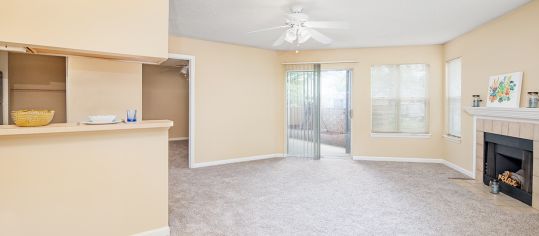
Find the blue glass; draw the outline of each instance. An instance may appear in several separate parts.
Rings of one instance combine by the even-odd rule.
[[[126,121],[129,122],[136,122],[137,120],[137,110],[135,109],[128,109],[127,112],[127,117]]]

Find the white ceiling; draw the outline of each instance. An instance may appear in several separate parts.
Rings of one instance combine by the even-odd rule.
[[[296,50],[295,46],[288,44],[277,47],[272,47],[273,42],[279,37],[283,30],[278,30],[253,34],[246,34],[250,31],[284,24],[285,17],[291,5],[299,3],[312,20],[324,21],[328,20],[345,21],[350,22],[351,28],[347,30],[323,29],[318,30],[334,40],[331,45],[322,45],[311,40],[304,44],[298,49],[348,48],[435,44],[444,43],[516,8],[530,1],[528,0],[305,0],[301,1],[277,0],[170,0],[170,19],[169,30],[171,35],[191,37],[201,39],[280,50]]]

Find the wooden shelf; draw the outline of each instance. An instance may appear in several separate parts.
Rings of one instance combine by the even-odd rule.
[[[63,90],[59,89],[9,89],[12,91],[23,91],[28,92],[37,91],[54,92],[66,92],[66,91],[64,88]]]

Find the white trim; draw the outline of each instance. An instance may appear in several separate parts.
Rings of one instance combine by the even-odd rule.
[[[443,136],[447,141],[460,144],[461,142],[461,137],[458,137],[450,135],[443,135]]]
[[[170,229],[167,225],[166,227],[159,228],[134,234],[130,235],[132,236],[170,236]]]
[[[476,148],[477,144],[477,117],[475,116],[473,117],[472,130],[473,128],[472,137],[473,141],[472,146],[472,178],[476,179],[477,177],[476,169],[477,167],[476,158],[477,152]]]
[[[412,157],[385,157],[365,156],[353,156],[352,160],[357,161],[378,161],[399,162],[406,162],[425,163],[442,163],[443,159],[430,158]]]
[[[426,139],[431,138],[432,134],[428,133],[429,134],[423,134],[405,133],[371,133],[370,136],[374,138],[411,138]]]
[[[336,159],[351,160],[352,158],[353,157],[349,154],[329,154],[327,155],[321,155],[321,158],[330,159]]]
[[[317,61],[319,62],[313,61],[315,62],[285,62],[281,64],[284,65],[296,65],[313,64],[337,64],[354,63],[360,63],[357,61]]]
[[[512,119],[524,121],[532,123],[539,123],[539,108],[507,108],[485,107],[465,107],[464,110],[469,114],[476,117],[484,117],[489,119],[498,120],[505,120]]]
[[[189,140],[189,137],[180,137],[176,138],[169,138],[169,141],[178,141]]]
[[[25,47],[13,46],[8,46],[7,44],[3,44],[0,48],[0,51],[7,52],[13,52],[24,53],[28,53],[29,50]]]
[[[191,167],[189,168],[197,168],[213,166],[229,164],[236,163],[261,160],[275,158],[283,158],[284,154],[279,153],[277,154],[273,154],[261,155],[245,157],[239,158],[214,161],[199,163],[192,163]]]
[[[474,169],[473,167],[474,171],[471,172],[453,163],[443,159],[441,163],[454,170],[459,172],[464,175],[470,178],[475,179],[474,177],[475,173],[474,174],[475,170],[475,167]]]
[[[397,162],[401,162],[424,163],[434,163],[443,164],[452,169],[468,177],[473,178],[474,175],[475,174],[455,164],[450,162],[443,159],[430,158],[410,157],[385,157],[363,156],[353,156],[353,161],[380,161]]]
[[[507,121],[511,122],[524,123],[539,124],[539,120],[529,120],[525,119],[507,118],[494,117],[482,116],[472,116],[475,117],[478,119],[486,120],[501,121]]]
[[[189,65],[189,143],[188,150],[189,168],[194,168],[195,158],[195,116],[196,111],[195,106],[195,67],[196,69],[195,62],[195,56],[189,55],[169,53],[168,55],[170,59],[175,59],[188,60],[189,62],[188,67]]]

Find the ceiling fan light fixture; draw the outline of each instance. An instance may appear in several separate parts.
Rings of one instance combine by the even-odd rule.
[[[294,43],[295,40],[296,42],[297,36],[294,29],[290,29],[286,31],[285,41],[287,41],[289,43]]]
[[[329,21],[311,21],[308,15],[303,12],[303,8],[299,5],[291,6],[291,9],[285,20],[285,25],[278,26],[249,32],[250,33],[255,33],[265,31],[269,31],[283,28],[287,28],[273,44],[274,47],[280,46],[285,42],[298,46],[306,42],[311,39],[323,44],[330,44],[333,40],[315,29],[346,29],[349,27],[347,22]]]

